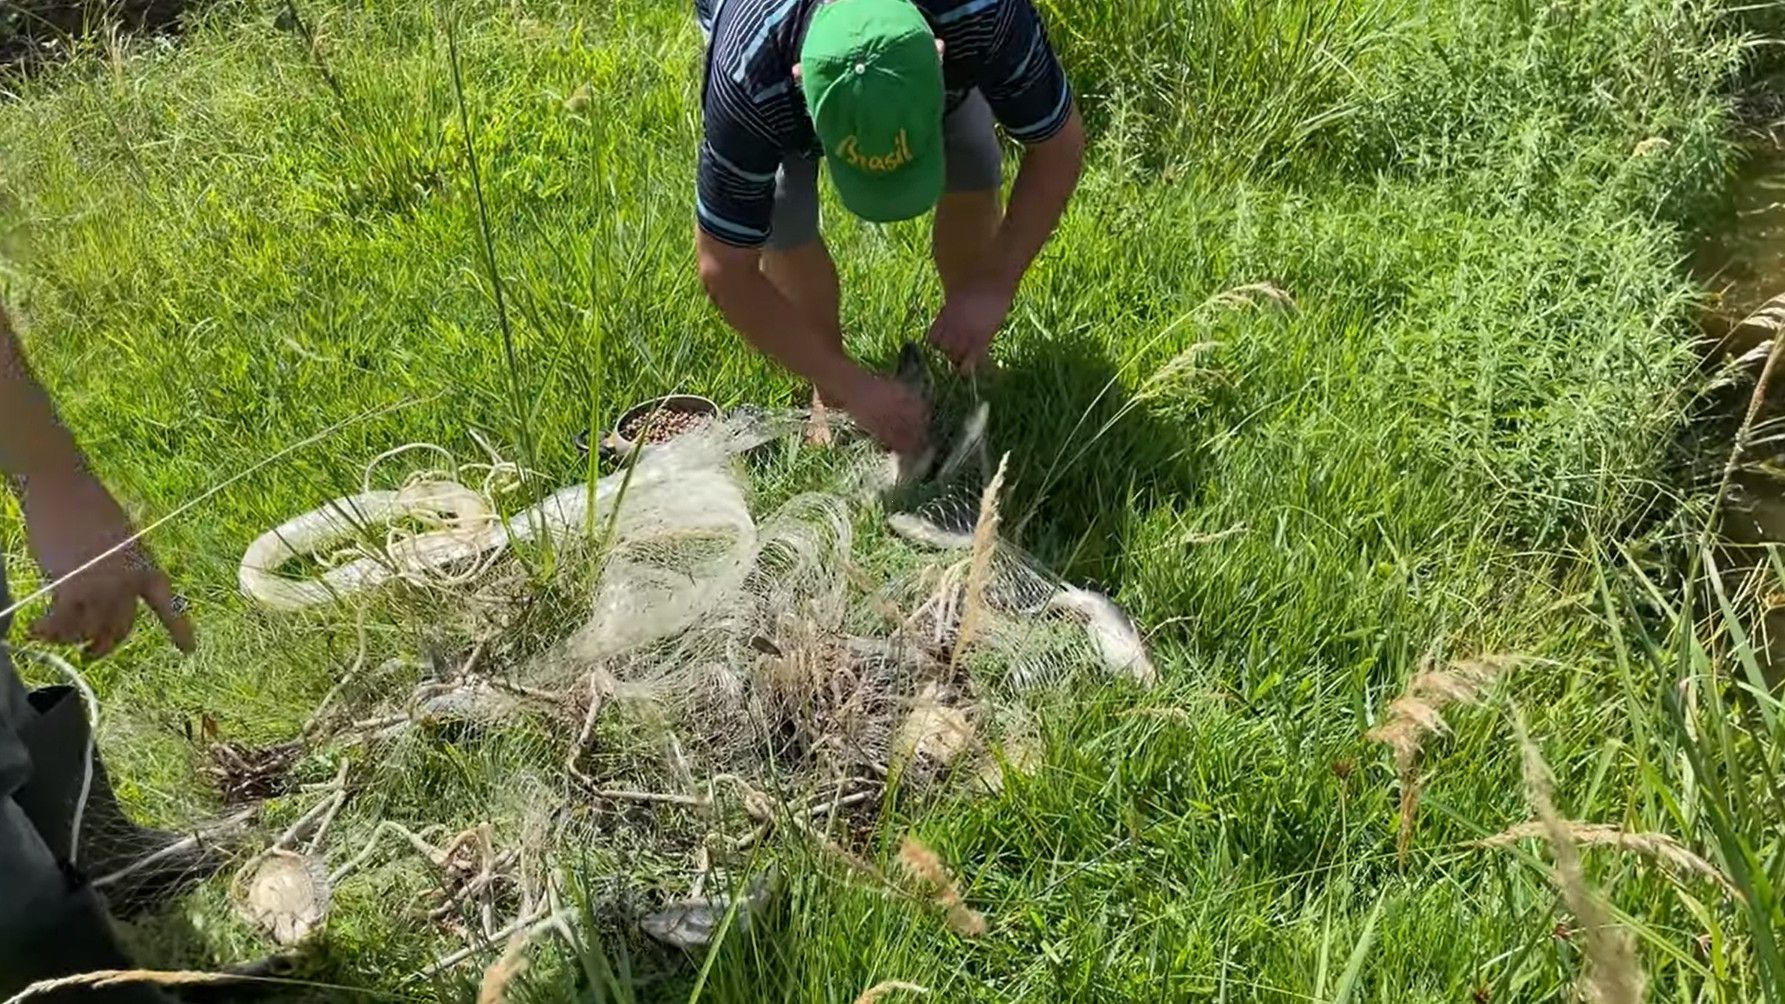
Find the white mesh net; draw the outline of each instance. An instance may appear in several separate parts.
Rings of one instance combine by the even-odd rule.
[[[1068,586],[995,533],[997,507],[980,412],[920,503],[887,526],[878,491],[886,461],[863,446],[840,447],[823,486],[753,511],[752,452],[798,433],[799,415],[734,416],[642,452],[633,468],[568,488],[505,520],[497,513],[525,472],[501,462],[416,472],[394,489],[373,487],[288,522],[247,549],[240,581],[249,598],[277,612],[336,606],[359,621],[359,650],[299,736],[271,750],[213,747],[221,787],[246,805],[283,791],[265,811],[229,818],[233,912],[278,944],[299,943],[327,925],[330,907],[348,893],[396,905],[389,918],[441,940],[436,965],[452,965],[518,931],[560,924],[568,907],[563,868],[584,863],[590,847],[657,862],[659,899],[692,886],[688,895],[640,925],[661,940],[688,945],[729,899],[700,895],[714,873],[737,877],[752,848],[771,838],[814,840],[847,855],[889,797],[918,798],[953,785],[991,787],[1034,762],[1037,742],[1028,695],[1090,672],[1151,683],[1153,670],[1135,626],[1105,596]],[[367,622],[427,612],[433,650],[369,656]],[[334,779],[295,789],[276,780],[298,770]],[[135,869],[186,866],[173,854]]]

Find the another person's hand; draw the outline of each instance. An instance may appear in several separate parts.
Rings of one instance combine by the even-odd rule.
[[[988,358],[990,345],[994,336],[1006,319],[1014,298],[1014,289],[995,279],[982,279],[969,284],[947,298],[928,335],[930,343],[945,354],[958,369],[964,372],[972,372]]]
[[[93,476],[84,472],[32,479],[22,486],[21,502],[30,550],[52,585],[52,608],[31,627],[32,636],[52,643],[83,644],[88,657],[98,658],[114,650],[132,631],[139,598],[153,609],[180,651],[191,652],[195,646],[195,634],[166,577],[140,542],[132,540],[135,531],[117,502]]]
[[[867,432],[888,449],[907,456],[919,453],[928,444],[929,407],[922,397],[909,387],[892,378],[870,374],[864,371],[847,393],[842,405]]]

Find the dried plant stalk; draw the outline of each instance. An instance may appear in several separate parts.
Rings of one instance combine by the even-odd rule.
[[[1740,425],[1734,438],[1729,455],[1721,474],[1710,517],[1706,520],[1700,539],[1700,551],[1707,547],[1735,474],[1739,469],[1752,442],[1755,425],[1766,400],[1769,388],[1781,356],[1785,354],[1785,338],[1777,337],[1785,328],[1785,294],[1779,294],[1768,300],[1730,330],[1748,327],[1773,332],[1775,336],[1769,340],[1771,345]]]
[[[0,1004],[20,1004],[31,999],[56,994],[60,991],[81,988],[94,990],[134,984],[143,984],[155,986],[184,986],[209,985],[240,982],[242,978],[231,974],[196,971],[163,971],[139,969],[100,970],[34,982]]]
[[[1426,736],[1449,731],[1441,715],[1442,709],[1453,704],[1476,704],[1489,687],[1522,660],[1517,656],[1487,655],[1452,663],[1439,670],[1425,669],[1410,680],[1401,695],[1389,704],[1386,720],[1368,733],[1368,738],[1389,746],[1394,752],[1400,791],[1397,857],[1404,866],[1414,833],[1420,790],[1417,757]]]
[[[476,1004],[506,1004],[508,986],[527,969],[529,963],[524,953],[530,940],[529,931],[523,930],[514,936],[500,958],[485,970],[481,980]]]
[[[981,630],[986,614],[985,590],[990,578],[995,555],[999,520],[998,496],[1002,489],[1009,457],[1008,452],[1001,459],[996,472],[982,493],[978,518],[973,535],[973,542],[960,625],[951,661],[957,663],[961,653],[969,648]]]
[[[907,873],[930,889],[935,903],[946,911],[948,927],[956,933],[965,937],[980,937],[986,932],[987,925],[983,915],[967,907],[952,876],[935,851],[914,837],[908,836],[901,841],[898,858]]]
[[[1698,855],[1667,834],[1627,831],[1611,825],[1563,821],[1571,838],[1578,845],[1608,847],[1645,856],[1659,863],[1663,868],[1676,877],[1697,876],[1711,881],[1734,899],[1743,899],[1741,893],[1727,875],[1709,861]],[[1547,826],[1540,820],[1519,824],[1476,843],[1482,848],[1503,848],[1529,838],[1548,838]]]
[[[1552,796],[1553,782],[1546,764],[1520,722],[1516,723],[1523,752],[1527,788],[1542,831],[1550,845],[1555,863],[1554,879],[1566,904],[1583,928],[1587,966],[1583,987],[1587,999],[1595,1004],[1638,1004],[1644,997],[1645,978],[1639,966],[1629,933],[1614,924],[1603,902],[1587,884],[1572,830],[1555,809]]]

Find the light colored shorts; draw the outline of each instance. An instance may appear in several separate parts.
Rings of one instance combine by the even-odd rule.
[[[943,120],[946,167],[945,192],[978,192],[997,189],[1001,183],[1001,149],[991,108],[979,90],[975,90]],[[777,174],[771,233],[766,246],[773,250],[788,250],[817,240],[821,232],[818,188],[819,160],[797,155],[787,155]]]

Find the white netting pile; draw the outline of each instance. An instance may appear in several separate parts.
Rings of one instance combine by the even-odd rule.
[[[1027,695],[1086,671],[1152,682],[1153,669],[1132,623],[1103,595],[1068,586],[996,536],[998,475],[952,457],[948,487],[888,531],[874,481],[884,459],[845,450],[826,490],[801,492],[753,513],[751,453],[799,431],[798,416],[751,416],[719,421],[643,452],[631,469],[564,489],[506,520],[498,515],[505,491],[531,474],[495,461],[472,489],[463,467],[415,473],[395,489],[374,487],[292,520],[253,543],[244,557],[240,584],[250,598],[275,611],[358,609],[360,648],[301,734],[278,752],[230,750],[222,773],[249,789],[259,769],[334,778],[291,791],[253,827],[230,887],[236,913],[282,944],[297,943],[326,925],[329,906],[351,891],[402,907],[389,913],[462,944],[437,960],[449,966],[517,931],[562,924],[567,910],[563,866],[588,867],[589,852],[648,863],[659,901],[692,884],[692,897],[641,918],[643,929],[669,944],[696,945],[727,898],[699,896],[715,871],[736,879],[752,848],[775,836],[813,841],[846,855],[891,798],[919,797],[948,782],[990,788],[1033,763],[1038,741]],[[366,621],[422,611],[436,622],[433,651],[368,655]]]

